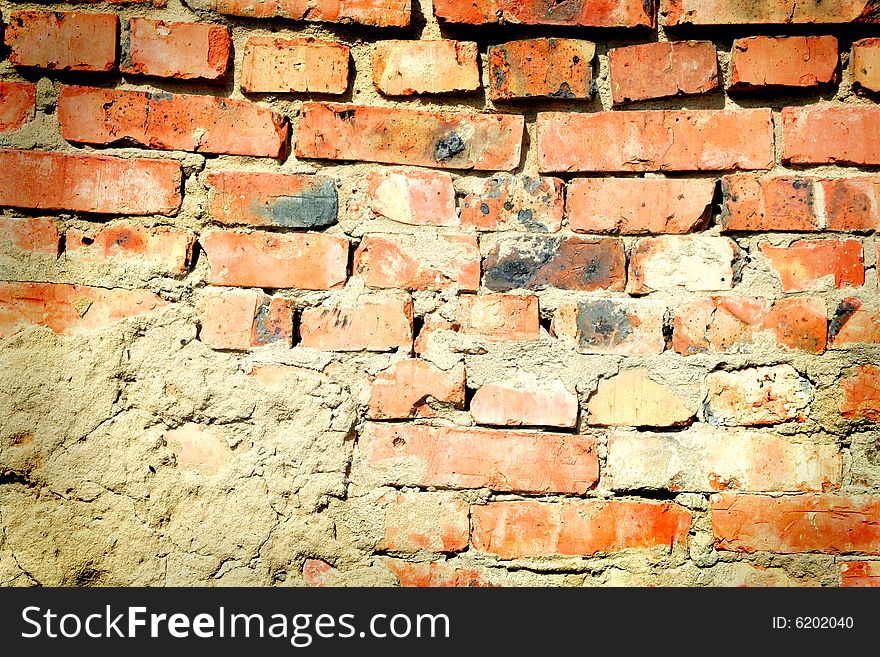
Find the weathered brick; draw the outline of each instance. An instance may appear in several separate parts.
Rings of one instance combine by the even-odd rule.
[[[880,165],[880,107],[829,105],[787,107],[782,109],[783,163],[795,164]]]
[[[494,101],[535,97],[556,99],[593,98],[598,91],[593,84],[592,64],[595,54],[595,43],[583,40],[552,38],[539,38],[509,42],[489,48],[488,56],[489,97]]]
[[[828,332],[829,344],[830,349],[846,348],[862,344],[880,344],[880,310],[875,306],[865,306],[861,300],[850,297],[841,301],[830,319]]]
[[[250,37],[246,43],[242,63],[242,91],[250,93],[287,93],[300,92],[334,94],[344,94],[348,87],[350,47],[339,43],[319,40],[309,37],[290,39],[267,37]]]
[[[600,380],[595,392],[588,401],[588,424],[611,426],[658,426],[662,427],[688,424],[695,414],[695,409],[681,397],[663,385],[653,380],[645,368],[623,370],[618,374],[610,378]]]
[[[816,191],[817,179],[803,176],[778,176],[756,177],[742,174],[723,176],[721,183],[723,200],[720,222],[724,231],[813,231],[819,229]]]
[[[515,176],[506,174],[498,174],[485,181],[482,193],[467,195],[461,202],[461,224],[482,231],[513,230],[542,233],[559,231],[562,224],[564,208],[563,195],[564,183],[560,179],[548,177]]]
[[[434,0],[434,13],[441,23],[468,24],[476,25],[502,23],[533,25],[560,25],[565,26],[650,28],[654,26],[655,20],[653,5],[642,0],[618,0],[611,2],[604,0],[571,0],[561,3],[550,0]]]
[[[811,88],[836,82],[839,60],[837,39],[833,36],[807,36],[777,37],[757,36],[734,40],[731,61],[731,76],[728,88],[732,90],[742,90],[772,88]]]
[[[398,552],[417,552],[422,550],[437,552],[460,552],[467,548],[469,540],[469,507],[467,502],[449,493],[435,492],[424,492],[403,494],[394,492],[379,500],[379,504],[384,506],[385,514],[385,534],[377,549]]]
[[[226,76],[229,66],[232,45],[229,28],[205,23],[173,22],[140,18],[132,18],[124,35],[120,70],[124,73],[188,80],[221,80]]]
[[[57,258],[60,250],[60,235],[55,220],[50,218],[30,217],[0,217],[0,253],[4,252],[12,254],[13,261],[17,255],[26,257],[30,254],[48,255]],[[8,259],[0,254],[0,264]]]
[[[770,425],[798,419],[803,416],[813,398],[812,384],[789,364],[766,367],[758,367],[729,371],[720,370],[712,372],[706,377],[708,390],[704,411],[707,421],[712,425],[741,426]]]
[[[289,128],[282,115],[247,101],[205,96],[131,91],[86,87],[64,86],[59,93],[58,112],[63,137],[70,142],[103,145],[129,140],[149,148],[165,150],[180,150],[206,153],[246,155],[281,158],[285,152]]]
[[[170,304],[148,290],[108,289],[66,284],[0,282],[0,339],[7,337],[30,325],[44,326],[59,334],[77,335],[104,328],[122,319],[147,314],[166,308]]]
[[[417,94],[433,94],[475,91],[480,88],[479,51],[476,42],[444,40],[390,40],[378,42],[373,51],[372,68],[373,82],[378,90],[388,96],[407,96]]]
[[[847,561],[839,565],[841,576],[841,587],[880,587],[880,561]]]
[[[854,240],[800,240],[787,245],[776,247],[767,242],[761,242],[759,246],[762,253],[768,258],[775,274],[779,277],[783,292],[820,291],[834,287],[841,288],[845,286],[856,287],[864,285],[865,281],[864,257],[861,242]]]
[[[199,325],[199,340],[217,349],[244,350],[278,342],[292,347],[294,324],[294,302],[286,299],[271,297],[257,290],[207,290],[199,296],[196,306]]]
[[[420,359],[408,359],[399,362],[380,372],[370,382],[370,400],[366,415],[369,419],[401,419],[415,417],[431,417],[435,414],[427,402],[428,398],[438,402],[451,404],[457,408],[463,408],[465,400],[465,369],[463,364],[459,364],[450,370],[443,370],[428,362]]]
[[[474,550],[495,554],[502,559],[548,556],[590,556],[596,554],[608,554],[631,548],[664,547],[667,551],[676,546],[685,548],[692,517],[686,509],[675,504],[620,500],[601,501],[595,500],[567,500],[556,503],[529,501],[496,502],[472,507],[472,539]]]
[[[452,176],[448,173],[418,170],[398,170],[378,169],[372,171],[357,181],[356,188],[366,199],[362,204],[355,202],[349,206],[350,213],[355,215],[366,205],[368,217],[389,219],[401,223],[412,225],[427,225],[450,226],[458,225],[459,221],[456,209],[456,196]]]
[[[308,102],[303,104],[296,145],[296,157],[338,160],[357,160],[452,169],[511,170],[519,165],[525,118],[518,115],[452,113],[392,107],[376,107]]]
[[[213,220],[221,224],[234,225],[275,226],[290,228],[322,228],[336,223],[338,214],[338,195],[333,179],[325,176],[306,174],[287,174],[237,171],[218,171],[207,174],[206,181],[209,187],[209,212]]]
[[[825,205],[824,216],[828,230],[845,231],[880,231],[880,175],[864,176],[823,180],[821,184],[824,193]]]
[[[735,0],[661,0],[660,13],[665,26],[674,26],[687,24],[698,25],[796,24],[859,23],[875,23],[880,22],[873,0],[842,0],[832,3],[827,3],[798,0],[763,0],[759,2],[746,2]]]
[[[116,67],[116,46],[118,38],[118,17],[114,14],[96,14],[24,11],[14,11],[9,16],[5,32],[5,43],[10,49],[10,61],[17,66],[43,68],[61,71],[77,71],[108,72]]]
[[[459,297],[458,322],[461,332],[467,334],[476,334],[490,341],[536,340],[540,334],[538,297],[532,296],[521,296],[506,294],[486,294],[484,295],[463,295]]]
[[[538,149],[538,167],[540,172],[599,172],[770,169],[774,161],[774,140],[770,109],[733,110],[669,110],[581,113],[540,112],[537,121]],[[591,139],[582,139],[586,133]]]
[[[816,298],[792,298],[777,300],[748,297],[713,297],[695,301],[678,309],[674,318],[673,347],[679,354],[716,353],[731,351],[753,352],[766,348],[782,348],[820,353],[825,350],[827,334],[827,313],[824,301]]]
[[[880,38],[869,38],[853,42],[851,61],[853,76],[853,83],[855,88],[872,92],[880,92]]]
[[[719,85],[717,54],[714,44],[709,41],[680,41],[676,42],[658,42],[610,49],[608,53],[613,104],[617,105],[635,101],[686,95],[703,94],[717,89]]]
[[[608,441],[607,474],[610,489],[615,491],[656,490],[707,492],[731,489],[767,492],[802,491],[824,491],[841,486],[842,460],[837,444],[795,443],[788,437],[739,429],[721,430],[700,424],[682,433],[619,432],[612,434]]]
[[[599,475],[596,438],[568,434],[540,433],[380,423],[366,423],[358,442],[361,458],[374,476],[385,483],[397,485],[437,486],[451,488],[485,488],[507,492],[559,493],[583,494],[594,486]]]
[[[46,210],[65,210],[89,213],[139,215],[159,214],[168,216],[176,214],[180,206],[182,176],[180,162],[170,160],[74,155],[47,152],[0,149],[0,206]]]
[[[169,449],[173,452],[175,466],[182,469],[195,471],[204,474],[214,474],[230,463],[232,456],[231,451],[225,438],[211,427],[192,423],[188,423],[164,432],[164,439]]]
[[[494,586],[481,572],[474,568],[462,568],[451,566],[444,562],[433,561],[429,562],[408,562],[396,559],[386,558],[383,563],[397,576],[401,587],[490,587]]]
[[[735,242],[729,238],[703,235],[681,236],[662,236],[640,239],[631,252],[627,290],[631,294],[647,294],[657,290],[663,290],[681,287],[690,291],[704,291],[733,289],[740,251]]]
[[[411,0],[205,0],[205,6],[219,13],[250,18],[283,18],[298,21],[344,23],[353,23],[381,27],[409,27],[411,17]]]
[[[125,221],[110,225],[100,226],[88,231],[73,227],[69,228],[66,233],[65,259],[69,262],[99,262],[110,259],[133,264],[141,262],[159,272],[169,274],[180,274],[187,271],[195,242],[195,234],[188,230],[172,227],[160,226],[149,228]]]
[[[873,423],[880,423],[880,368],[873,365],[861,365],[846,369],[839,381],[842,396],[839,406],[840,414],[847,419],[864,419]]]
[[[32,120],[35,114],[36,86],[28,83],[0,81],[0,132],[15,130]]]
[[[478,424],[501,426],[542,426],[572,428],[576,426],[578,414],[578,400],[576,395],[568,390],[561,380],[530,375],[518,370],[516,377],[507,380],[485,384],[478,389],[471,400],[470,407],[471,415]]]
[[[411,350],[413,338],[413,310],[412,299],[407,295],[388,296],[364,296],[357,306],[345,307],[326,304],[318,307],[304,309],[300,321],[301,346],[327,351],[401,351],[406,353]]]
[[[663,330],[666,305],[649,300],[636,300],[611,298],[562,303],[558,308],[552,322],[552,333],[558,337],[576,339],[577,349],[580,353],[633,355],[649,355],[662,353],[666,347]]]
[[[764,551],[787,554],[807,552],[880,554],[880,498],[869,496],[846,496],[830,494],[797,495],[776,498],[758,495],[719,493],[711,498],[711,514],[716,549],[740,552]]]
[[[652,233],[667,234],[686,233],[704,226],[709,219],[716,181],[709,179],[623,178],[579,178],[569,183],[566,195],[566,213],[570,227],[577,232],[598,233],[642,234]]]
[[[363,238],[354,255],[353,275],[362,279],[367,286],[379,288],[398,288],[408,290],[443,290],[454,286],[463,291],[475,291],[479,288],[480,270],[480,252],[476,236],[472,235],[370,235]]]
[[[302,574],[307,587],[329,587],[334,585],[338,580],[340,574],[338,570],[323,560],[309,558],[303,563]]]
[[[340,286],[345,283],[347,276],[346,268],[349,244],[347,239],[319,233],[288,233],[284,234],[260,232],[248,233],[215,230],[203,233],[199,240],[207,256],[210,267],[209,282],[216,285],[269,288],[294,288],[312,290],[325,290]]]

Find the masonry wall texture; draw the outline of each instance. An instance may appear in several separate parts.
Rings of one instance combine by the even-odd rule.
[[[880,16],[876,1],[592,0],[357,0],[286,3],[264,0],[121,0],[61,4],[0,1],[4,44],[0,50],[0,556],[1,585],[575,586],[622,585],[880,586],[880,295],[877,270],[880,222]]]

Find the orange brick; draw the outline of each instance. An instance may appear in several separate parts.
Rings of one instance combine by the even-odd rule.
[[[869,38],[857,41],[853,43],[851,62],[853,74],[853,84],[856,89],[874,92],[880,92],[880,38]]]
[[[58,112],[63,137],[70,142],[103,145],[115,144],[124,139],[132,140],[148,148],[167,150],[180,150],[207,153],[249,155],[278,158],[284,155],[289,130],[286,120],[282,115],[247,101],[205,96],[143,92],[84,87],[64,86],[59,93]]]
[[[27,254],[32,253],[50,255],[57,258],[60,250],[60,236],[55,220],[50,218],[0,217],[0,243],[6,248],[0,247],[4,251],[14,254]],[[0,263],[5,260],[0,254]]]
[[[208,258],[210,269],[210,284],[246,287],[275,288],[294,288],[312,290],[327,290],[345,284],[348,248],[348,239],[317,233],[268,233],[264,232],[244,233],[229,231],[210,231],[200,236],[200,242]]]
[[[770,109],[732,110],[670,110],[582,113],[543,112],[538,114],[537,124],[538,146],[538,167],[540,172],[599,172],[770,169],[774,161],[774,141]],[[589,134],[591,139],[581,139],[584,134]]]
[[[833,179],[821,181],[825,200],[825,214],[828,230],[847,231],[873,231],[880,230],[880,176],[870,175],[857,177]]]
[[[558,99],[581,98],[592,98],[598,93],[592,82],[592,64],[595,54],[595,44],[589,41],[571,39],[547,38],[537,38],[510,42],[489,48],[488,52],[490,97],[493,101],[533,97]]]
[[[180,207],[182,174],[180,163],[176,161],[136,158],[126,159],[113,157],[70,155],[58,153],[0,149],[0,206],[46,210],[65,210],[91,213],[137,215],[175,215]]]
[[[708,393],[704,408],[705,419],[713,425],[742,426],[768,425],[801,419],[813,398],[813,388],[809,380],[803,377],[790,365],[779,365],[770,367],[760,367],[729,371],[720,370],[711,372],[707,377]]]
[[[582,178],[572,180],[568,186],[566,197],[566,211],[570,227],[577,232],[635,234],[658,233],[663,234],[686,233],[703,227],[709,219],[716,181],[708,179],[624,178]]]
[[[564,208],[563,199],[564,182],[559,179],[548,177],[515,176],[506,174],[498,174],[485,181],[482,194],[470,194],[463,199],[461,206],[461,222],[463,226],[472,227],[479,231],[512,230],[532,232],[558,232],[561,228]]]
[[[820,291],[832,287],[841,288],[845,286],[858,287],[865,284],[864,258],[861,241],[853,240],[800,240],[785,246],[776,247],[767,242],[761,242],[759,246],[763,254],[768,258],[775,273],[780,279],[783,292]]]
[[[841,575],[841,587],[880,587],[880,561],[848,561],[843,563],[839,564]]]
[[[245,46],[242,67],[242,91],[250,93],[287,93],[300,92],[334,94],[344,94],[348,87],[350,47],[339,43],[319,40],[309,37],[289,40],[269,37],[250,37]]]
[[[740,174],[722,177],[723,203],[720,222],[724,231],[813,231],[819,229],[816,186],[819,182],[816,178],[803,176],[777,176],[757,177]]]
[[[477,334],[490,341],[534,340],[540,336],[538,297],[532,296],[520,296],[504,294],[488,294],[484,295],[463,295],[459,297],[458,321],[462,334]]]
[[[774,37],[758,36],[734,40],[731,61],[731,77],[728,89],[743,90],[767,88],[807,88],[830,84],[836,81],[839,61],[837,39],[832,36],[810,36]]]
[[[511,170],[519,165],[525,118],[518,115],[497,115],[441,112],[393,107],[376,107],[308,102],[303,104],[296,145],[297,157],[336,160],[356,160],[453,169]]]
[[[195,242],[195,234],[187,230],[171,227],[160,226],[149,228],[126,221],[97,227],[90,230],[83,230],[72,227],[67,230],[65,255],[67,260],[79,262],[99,262],[111,259],[127,263],[139,261],[167,274],[180,274],[187,271]]]
[[[610,426],[651,426],[662,427],[686,424],[695,416],[695,410],[679,396],[663,385],[653,380],[644,368],[624,370],[610,378],[600,380],[595,392],[588,401],[588,424]]]
[[[365,466],[377,480],[393,485],[418,486],[435,486],[460,489],[483,488],[507,492],[562,493],[583,494],[594,486],[598,477],[598,463],[596,438],[566,434],[522,432],[367,422],[357,444]]]
[[[471,415],[478,424],[501,426],[539,426],[572,428],[576,426],[578,414],[578,400],[576,395],[568,390],[561,380],[555,379],[546,379],[518,372],[518,376],[508,380],[484,384],[475,393],[470,404]]]
[[[382,27],[406,27],[410,26],[411,10],[411,0],[206,0],[206,7],[219,13],[248,18],[269,18],[276,17],[298,21],[344,23],[354,23]]]
[[[36,86],[32,84],[0,81],[0,132],[15,130],[32,120],[35,114]]]
[[[565,26],[650,28],[654,26],[655,19],[653,6],[640,0],[570,0],[563,5],[545,0],[434,0],[434,12],[441,24],[446,23],[479,25],[483,24],[506,23],[533,25],[561,25]]]
[[[556,337],[575,339],[578,352],[590,354],[649,355],[662,353],[667,347],[663,331],[666,306],[654,301],[611,298],[598,298],[576,302],[565,302],[558,307],[552,323],[552,332]]]
[[[339,307],[328,305],[304,309],[300,322],[301,346],[328,351],[389,351],[396,350],[408,353],[413,345],[412,326],[413,309],[411,297],[407,296],[364,297],[357,307]]]
[[[591,556],[595,554],[608,554],[631,548],[663,547],[668,550],[675,546],[685,548],[692,517],[686,509],[676,504],[618,500],[607,501],[581,500],[567,500],[556,503],[529,501],[496,502],[472,507],[472,541],[475,550],[494,554],[503,559],[549,556]]]
[[[10,61],[17,66],[42,68],[61,71],[77,71],[108,72],[116,67],[116,46],[118,38],[118,20],[116,14],[98,14],[22,11],[14,11],[9,15],[5,35],[5,43],[10,49]]]
[[[407,96],[417,94],[432,94],[475,91],[480,88],[479,53],[477,44],[473,42],[442,40],[390,40],[377,42],[373,52],[372,67],[374,84],[383,94],[391,96]]]
[[[148,290],[107,289],[65,284],[0,282],[0,339],[13,335],[29,325],[44,326],[59,334],[78,335],[101,329],[123,319],[151,313],[165,308],[170,304]]]
[[[880,368],[873,365],[860,365],[845,370],[839,381],[842,394],[842,399],[839,405],[840,414],[847,419],[864,419],[873,423],[880,423]]]
[[[718,89],[718,66],[715,45],[709,41],[679,41],[675,42],[658,42],[610,49],[608,53],[613,103],[617,105],[635,101],[677,96],[702,94]]]
[[[467,548],[469,540],[469,508],[466,501],[447,493],[420,492],[406,494],[392,493],[379,500],[379,504],[385,507],[385,534],[377,549],[398,552],[417,552],[422,550],[437,552],[460,552]]]
[[[205,23],[172,22],[132,17],[123,40],[122,61],[119,69],[124,73],[188,80],[203,80],[214,81],[223,79],[227,75],[232,47],[229,28]]]
[[[876,306],[865,306],[861,300],[851,297],[843,300],[839,303],[829,323],[829,349],[847,348],[859,344],[880,344],[880,313]]]
[[[307,586],[312,587],[328,587],[333,586],[338,580],[340,572],[328,563],[322,560],[309,558],[304,561],[302,572],[303,577]]]
[[[741,249],[729,238],[704,235],[684,236],[665,236],[643,238],[638,241],[630,254],[629,277],[627,291],[631,294],[647,294],[657,290],[683,288],[692,291],[725,290],[734,288],[734,277]]]
[[[829,105],[787,107],[782,109],[782,122],[784,147],[782,157],[784,163],[795,164],[880,165],[880,107]]]
[[[714,0],[710,2],[703,0],[661,0],[659,10],[665,26],[672,26],[690,24],[694,25],[797,24],[856,23],[876,23],[880,21],[871,0],[839,0],[833,3],[815,2],[803,2],[799,0],[763,0],[759,2],[744,2],[740,0]]]
[[[740,552],[765,551],[786,554],[813,552],[838,554],[855,553],[880,554],[880,498],[869,496],[850,497],[830,494],[799,495],[776,498],[757,495],[721,493],[711,497],[711,514],[716,549]]]
[[[440,330],[457,332],[461,328],[459,325],[444,318],[437,312],[430,312],[425,315],[423,319],[423,325],[414,342],[414,349],[415,353],[421,355],[428,349],[430,339],[432,334]]]
[[[494,586],[481,572],[473,568],[460,568],[448,565],[444,562],[433,561],[412,563],[396,559],[385,558],[384,563],[389,570],[397,576],[401,587],[490,587]]]
[[[457,408],[463,408],[465,399],[465,369],[463,364],[459,364],[449,371],[443,370],[426,361],[418,359],[408,359],[399,362],[380,372],[370,382],[370,400],[366,415],[369,419],[401,419],[415,417],[430,417],[435,415],[428,404],[429,399],[439,402],[451,404]]]
[[[257,290],[209,290],[200,295],[197,304],[197,313],[200,329],[198,339],[216,349],[244,350],[277,342],[292,346],[294,326],[294,301],[266,295]]]
[[[382,218],[410,225],[427,225],[450,226],[458,225],[459,221],[456,209],[456,196],[452,176],[446,173],[420,170],[398,170],[378,169],[370,172],[356,183],[357,190],[367,199],[361,204],[353,203],[349,208],[350,212],[356,215],[364,205],[370,218]]]

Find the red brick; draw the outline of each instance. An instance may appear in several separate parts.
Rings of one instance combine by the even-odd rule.
[[[843,563],[839,564],[841,575],[841,587],[880,587],[880,561],[848,561]]]
[[[206,7],[223,14],[252,18],[269,18],[276,17],[298,21],[344,23],[354,23],[382,27],[406,27],[410,26],[411,10],[411,0],[207,0]]]
[[[505,174],[498,174],[485,181],[482,193],[466,195],[461,204],[461,222],[463,226],[472,227],[479,231],[514,230],[543,233],[560,231],[564,208],[563,199],[564,182],[559,179],[547,177],[516,176]]]
[[[608,426],[632,426],[636,427],[649,426],[662,427],[688,424],[696,414],[693,406],[663,385],[653,380],[645,368],[623,370],[613,377],[600,380],[596,390],[588,402],[588,424]]]
[[[243,350],[278,342],[290,347],[292,343],[294,326],[294,301],[269,296],[255,290],[209,290],[199,296],[197,310],[200,329],[198,339],[216,349]]]
[[[159,214],[168,216],[175,215],[180,207],[182,175],[179,162],[172,160],[71,155],[57,153],[0,149],[0,206],[46,210],[64,210],[89,213],[139,215]]]
[[[630,253],[629,280],[626,290],[631,294],[647,294],[657,290],[673,289],[681,287],[690,291],[725,290],[734,288],[734,276],[741,249],[729,238],[704,235],[682,236],[664,236],[640,239]]]
[[[0,132],[15,130],[32,120],[35,114],[36,88],[34,84],[0,81]]]
[[[377,42],[373,52],[372,66],[373,82],[378,90],[388,96],[407,96],[417,94],[432,94],[475,91],[480,88],[479,51],[476,43],[447,40],[391,40]]]
[[[420,355],[426,352],[429,346],[429,342],[432,334],[439,331],[451,331],[456,332],[460,329],[459,325],[444,318],[437,312],[430,312],[425,315],[423,319],[423,325],[414,342],[414,349],[415,353]]]
[[[389,219],[401,223],[412,225],[427,225],[450,226],[458,225],[459,221],[456,209],[456,195],[451,174],[441,172],[417,170],[398,170],[376,169],[357,181],[357,189],[366,199],[362,204],[354,202],[349,206],[350,214],[357,215],[362,206],[366,206],[368,217]]]
[[[566,213],[570,227],[577,232],[635,234],[659,233],[663,234],[686,233],[703,227],[709,219],[716,181],[709,179],[625,178],[582,178],[573,180],[569,183],[566,196]]]
[[[395,559],[385,558],[384,563],[389,570],[397,576],[401,587],[490,587],[495,586],[477,570],[473,568],[460,568],[448,565],[444,562],[433,561],[413,563]]]
[[[106,289],[75,285],[44,283],[22,283],[0,282],[0,338],[8,337],[30,325],[44,326],[59,334],[69,335],[80,334],[104,328],[122,319],[151,313],[167,307],[168,303],[155,294],[147,290]]]
[[[460,552],[467,548],[469,540],[469,508],[466,501],[447,493],[415,493],[403,494],[394,492],[380,499],[379,504],[385,507],[385,534],[377,549],[398,552],[417,552],[423,550],[437,552]]]
[[[334,585],[338,580],[340,574],[338,570],[323,560],[307,558],[304,563],[302,570],[303,577],[307,586],[312,587],[329,587]]]
[[[0,244],[8,245],[8,248],[2,249],[17,254],[27,254],[31,253],[49,255],[57,258],[60,250],[60,236],[55,220],[48,218],[0,217]],[[5,259],[0,254],[0,263]]]
[[[872,92],[880,92],[880,38],[869,38],[854,42],[851,59],[854,87],[859,90],[864,90]]]
[[[483,262],[483,285],[490,290],[504,292],[519,288],[535,290],[550,286],[570,290],[588,291],[601,289],[622,291],[626,284],[626,259],[622,241],[613,238],[589,239],[578,237],[555,237],[532,235],[521,235],[500,240],[485,256]]]
[[[861,344],[880,344],[880,310],[875,306],[864,306],[861,300],[854,298],[846,298],[838,304],[829,324],[829,348],[834,349],[845,348]]]
[[[723,493],[712,496],[711,514],[716,549],[740,552],[764,551],[787,554],[806,552],[880,554],[880,498],[868,496],[851,497],[829,494],[800,495],[776,498],[757,495]]]
[[[778,176],[756,177],[740,174],[722,177],[723,204],[720,221],[724,231],[813,231],[819,229],[816,186],[819,181],[813,177],[795,176]]]
[[[653,6],[640,0],[570,0],[561,3],[553,0],[434,0],[434,12],[441,23],[471,24],[475,25],[501,23],[533,25],[561,25],[593,27],[653,27],[655,22]]]
[[[664,26],[672,26],[688,24],[699,25],[790,24],[864,23],[876,23],[880,21],[872,0],[839,0],[833,3],[807,2],[800,0],[763,0],[759,2],[745,2],[737,0],[661,0],[660,11]]]
[[[594,486],[599,475],[596,438],[567,434],[539,433],[380,423],[366,423],[357,445],[364,463],[378,479],[388,484],[411,486],[436,486],[448,488],[485,488],[506,492],[560,493],[583,494]]]
[[[250,37],[245,46],[242,67],[242,91],[252,93],[285,93],[300,92],[334,94],[344,94],[348,87],[350,48],[340,43],[317,40],[311,37],[291,39],[282,39],[270,37]]]
[[[64,86],[59,93],[58,112],[63,137],[70,142],[103,145],[115,144],[123,140],[130,140],[149,148],[165,150],[180,150],[204,153],[249,155],[279,158],[284,156],[289,128],[283,115],[246,101],[203,96],[104,89],[100,88]]]
[[[854,240],[800,240],[785,246],[776,247],[767,242],[759,243],[762,252],[768,259],[775,273],[779,277],[783,292],[820,291],[833,287],[840,288],[845,286],[858,287],[865,284],[864,258],[861,242]]]
[[[609,439],[605,475],[611,491],[659,490],[699,492],[710,492],[730,489],[767,492],[826,491],[840,486],[842,473],[842,458],[837,444],[795,443],[789,437],[738,429],[724,430],[699,424],[686,431],[673,433],[621,432],[612,434]]]
[[[338,195],[333,179],[325,176],[306,174],[287,174],[237,171],[220,171],[207,174],[206,181],[210,189],[209,198],[209,213],[215,222],[230,225],[276,226],[288,228],[322,228],[336,223],[338,212]]]
[[[210,231],[200,236],[200,242],[208,258],[210,269],[209,283],[216,285],[269,288],[294,288],[312,290],[328,290],[343,285],[346,280],[348,239],[317,233],[267,233],[263,232],[245,233],[230,231]]]
[[[123,54],[120,70],[124,73],[188,80],[220,80],[226,76],[232,48],[230,33],[227,27],[201,23],[173,22],[140,18],[131,18],[123,41]]]
[[[336,160],[356,160],[454,169],[511,170],[519,165],[525,118],[518,115],[509,115],[454,113],[391,107],[376,107],[308,102],[303,105],[299,124],[296,148],[297,157]]]
[[[873,423],[880,423],[880,368],[873,365],[861,365],[844,370],[843,376],[839,380],[842,396],[839,406],[840,414],[847,419],[864,419]]]
[[[490,341],[529,340],[537,339],[540,335],[538,298],[534,296],[520,296],[504,294],[486,294],[484,295],[463,295],[459,297],[458,320],[461,332],[467,334],[477,334]]]
[[[116,64],[116,46],[118,38],[118,20],[116,14],[97,14],[21,11],[10,13],[5,33],[5,43],[10,49],[10,61],[17,66],[43,68],[61,71],[80,71],[107,72],[113,70]]]
[[[538,146],[538,167],[540,172],[599,172],[770,169],[774,161],[774,138],[769,108],[731,111],[715,110],[670,110],[580,113],[543,112],[538,114],[537,124]],[[582,139],[586,133],[591,139]]]
[[[392,235],[365,236],[354,254],[353,275],[360,277],[367,286],[379,288],[398,288],[408,290],[443,290],[451,287],[466,291],[477,291],[480,283],[480,253],[476,235]]]
[[[734,90],[744,90],[768,88],[811,88],[836,82],[839,59],[837,38],[831,36],[808,36],[776,37],[758,36],[734,40],[731,61],[731,77],[728,88]]]
[[[709,373],[707,377],[708,391],[704,407],[704,414],[707,421],[714,425],[741,426],[768,425],[802,419],[813,397],[813,389],[809,380],[803,377],[789,364],[767,367],[756,367],[730,371],[720,370]]]
[[[824,193],[825,205],[825,216],[828,230],[845,231],[880,231],[880,176],[869,175],[856,177],[825,180],[821,182]]]
[[[451,404],[457,408],[463,408],[465,399],[465,370],[462,363],[447,372],[426,361],[418,359],[408,359],[399,362],[380,372],[370,382],[370,400],[366,415],[369,419],[401,419],[415,417],[431,417],[435,414],[426,401],[430,399],[438,402]]]
[[[531,375],[526,375],[520,371],[516,377],[507,380],[485,384],[478,389],[471,400],[470,409],[471,415],[478,424],[501,426],[539,426],[572,428],[576,426],[578,415],[578,397],[566,388],[561,380],[541,378]]]
[[[714,44],[708,41],[681,41],[677,42],[658,42],[610,49],[608,53],[613,104],[617,105],[635,101],[686,95],[703,94],[717,89],[719,85],[717,54]]]
[[[798,164],[880,165],[880,107],[829,105],[797,107],[787,107],[782,109],[783,149],[782,158],[785,163]]]
[[[148,265],[158,271],[169,274],[180,274],[187,271],[195,242],[195,234],[188,230],[171,227],[160,226],[149,228],[126,221],[97,227],[90,230],[83,230],[72,227],[67,230],[65,254],[67,260],[79,262],[102,262],[110,259],[133,264],[138,261]]]
[[[534,97],[560,99],[593,98],[597,92],[593,84],[592,64],[595,54],[595,43],[588,41],[571,39],[539,38],[508,42],[488,49],[488,72],[490,97],[493,101]]]
[[[686,509],[675,504],[620,500],[603,501],[595,500],[567,500],[557,503],[530,501],[497,502],[472,507],[472,541],[475,550],[495,554],[504,559],[549,556],[590,556],[596,554],[608,554],[631,548],[676,547],[685,548],[692,517]]]
[[[667,348],[663,330],[666,306],[654,301],[611,298],[597,298],[578,302],[565,302],[558,307],[551,328],[555,337],[575,339],[578,352],[591,354],[646,355],[660,354]]]
[[[825,349],[827,333],[827,313],[824,301],[814,298],[791,298],[774,301],[769,299],[746,297],[713,297],[695,301],[677,310],[674,320],[673,347],[679,354],[688,355],[699,353],[721,353],[731,351],[759,351],[763,344],[821,354]]]
[[[363,297],[358,305],[353,307],[340,307],[328,305],[304,309],[300,322],[301,346],[328,351],[389,351],[396,350],[408,353],[412,346],[413,309],[411,297],[407,296]]]

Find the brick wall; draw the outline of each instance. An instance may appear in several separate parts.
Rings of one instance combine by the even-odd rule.
[[[876,585],[880,578],[880,306],[877,270],[880,213],[880,38],[880,10],[875,2],[606,1],[323,0],[313,3],[258,0],[117,0],[56,5],[1,2],[4,48],[0,73],[0,514],[0,584],[559,585]]]

